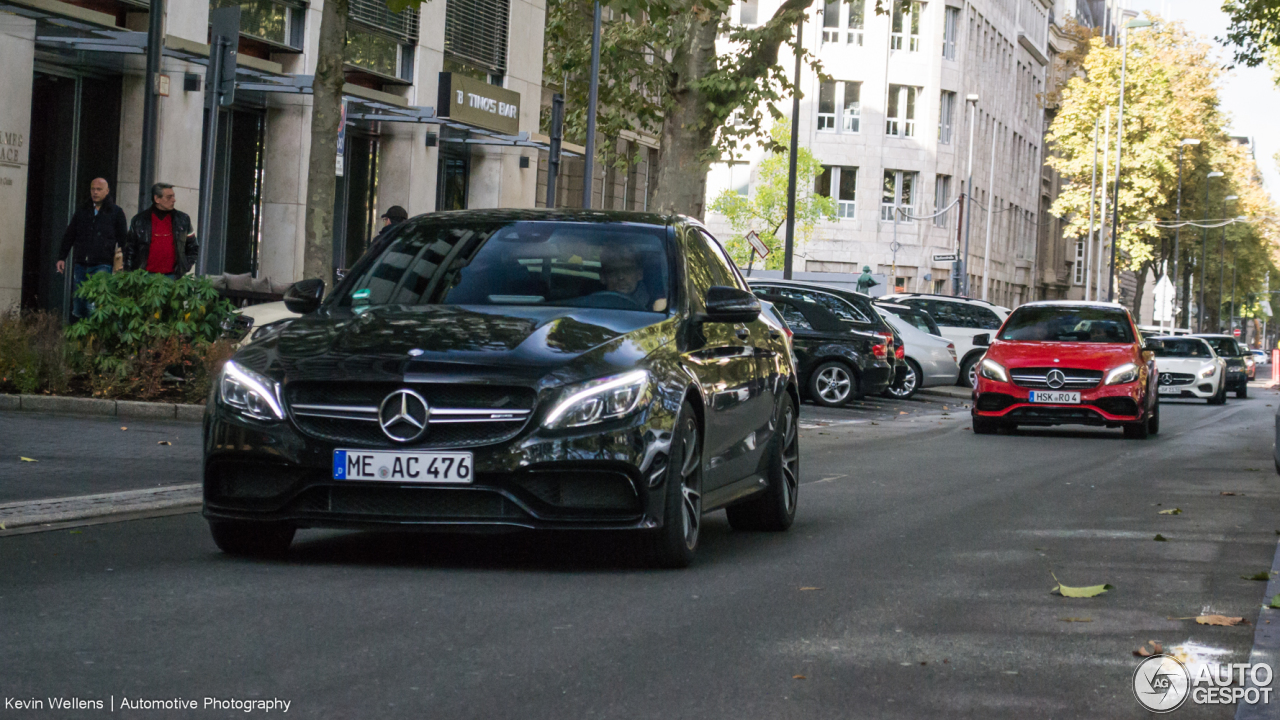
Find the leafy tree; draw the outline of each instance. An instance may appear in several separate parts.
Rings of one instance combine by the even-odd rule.
[[[605,0],[607,21],[603,22],[597,130],[600,137],[616,137],[624,130],[639,130],[659,136],[661,145],[656,169],[653,205],[658,211],[702,216],[706,175],[711,163],[723,154],[750,148],[754,139],[764,136],[765,112],[780,120],[783,114],[773,104],[796,91],[790,79],[791,69],[778,64],[781,45],[794,45],[796,24],[814,0],[784,0],[773,15],[754,27],[731,24],[728,19],[733,0]],[[547,5],[545,77],[554,83],[567,75],[566,132],[571,138],[584,136],[594,4],[587,0],[550,0]],[[806,50],[802,58],[821,73],[814,55]],[[876,0],[876,12],[883,12],[883,0]]]
[[[786,220],[788,195],[790,131],[785,123],[775,123],[770,132],[773,149],[758,166],[759,179],[753,196],[745,196],[732,189],[726,189],[714,200],[710,211],[725,215],[735,232],[726,244],[726,248],[739,267],[747,267],[754,252],[745,239],[746,231],[755,230],[770,252],[765,261],[764,269],[783,269],[783,240],[777,235]],[[800,246],[809,240],[818,220],[837,220],[833,198],[814,193],[814,180],[822,172],[820,163],[808,149],[801,147],[797,157],[796,228]]]
[[[1229,22],[1226,37],[1218,40],[1226,44],[1235,46],[1234,57],[1237,63],[1253,67],[1275,58],[1276,52],[1280,47],[1280,3],[1275,0],[1226,0],[1222,5],[1222,10],[1228,14]]]

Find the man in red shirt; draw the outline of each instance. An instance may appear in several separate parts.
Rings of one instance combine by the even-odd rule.
[[[198,246],[190,218],[187,214],[175,209],[176,197],[172,184],[157,183],[152,187],[153,205],[135,216],[130,224],[124,255],[124,266],[126,270],[145,269],[149,272],[163,274],[176,279],[187,273],[194,265],[198,252]]]

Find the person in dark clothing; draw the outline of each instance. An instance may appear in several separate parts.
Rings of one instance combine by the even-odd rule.
[[[394,204],[381,216],[384,222],[382,227],[378,233],[372,240],[366,253],[376,255],[381,253],[389,239],[393,234],[394,230],[408,218],[408,212],[402,207]]]
[[[57,273],[65,272],[65,258],[72,252],[73,294],[90,274],[112,271],[117,246],[123,247],[126,241],[127,225],[124,211],[111,201],[108,182],[102,178],[95,178],[90,185],[90,200],[76,211],[64,233],[56,266]],[[76,319],[86,318],[92,311],[92,305],[82,298],[74,297],[71,316]]]
[[[187,273],[195,263],[198,253],[197,240],[189,215],[175,209],[176,200],[173,186],[166,183],[157,183],[152,186],[153,205],[134,216],[129,226],[127,240],[124,251],[124,269],[129,270],[143,269],[176,279]]]

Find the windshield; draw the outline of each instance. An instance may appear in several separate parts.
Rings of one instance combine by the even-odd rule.
[[[392,305],[537,305],[665,312],[671,301],[667,228],[654,226],[543,221],[452,224],[424,222],[403,231],[378,257],[367,264],[336,302],[339,307]]]
[[[1238,357],[1243,355],[1236,341],[1231,338],[1203,338],[1214,350],[1219,356],[1228,357]]]
[[[1181,358],[1211,358],[1212,354],[1209,347],[1204,340],[1196,338],[1161,338],[1160,345],[1155,351],[1156,357]]]
[[[920,330],[929,334],[941,336],[940,328],[928,313],[914,308],[882,306],[885,309]]]
[[[1127,315],[1122,311],[1105,308],[1038,306],[1025,306],[1014,311],[1009,317],[1000,332],[999,339],[1013,341],[1113,343],[1130,343],[1134,342],[1132,327]]]

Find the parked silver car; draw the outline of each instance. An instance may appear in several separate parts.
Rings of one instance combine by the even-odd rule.
[[[941,336],[937,325],[927,313],[904,305],[876,303],[875,308],[903,339],[908,374],[900,381],[890,386],[883,394],[888,397],[903,399],[913,396],[919,388],[955,384],[960,372],[954,343]]]

